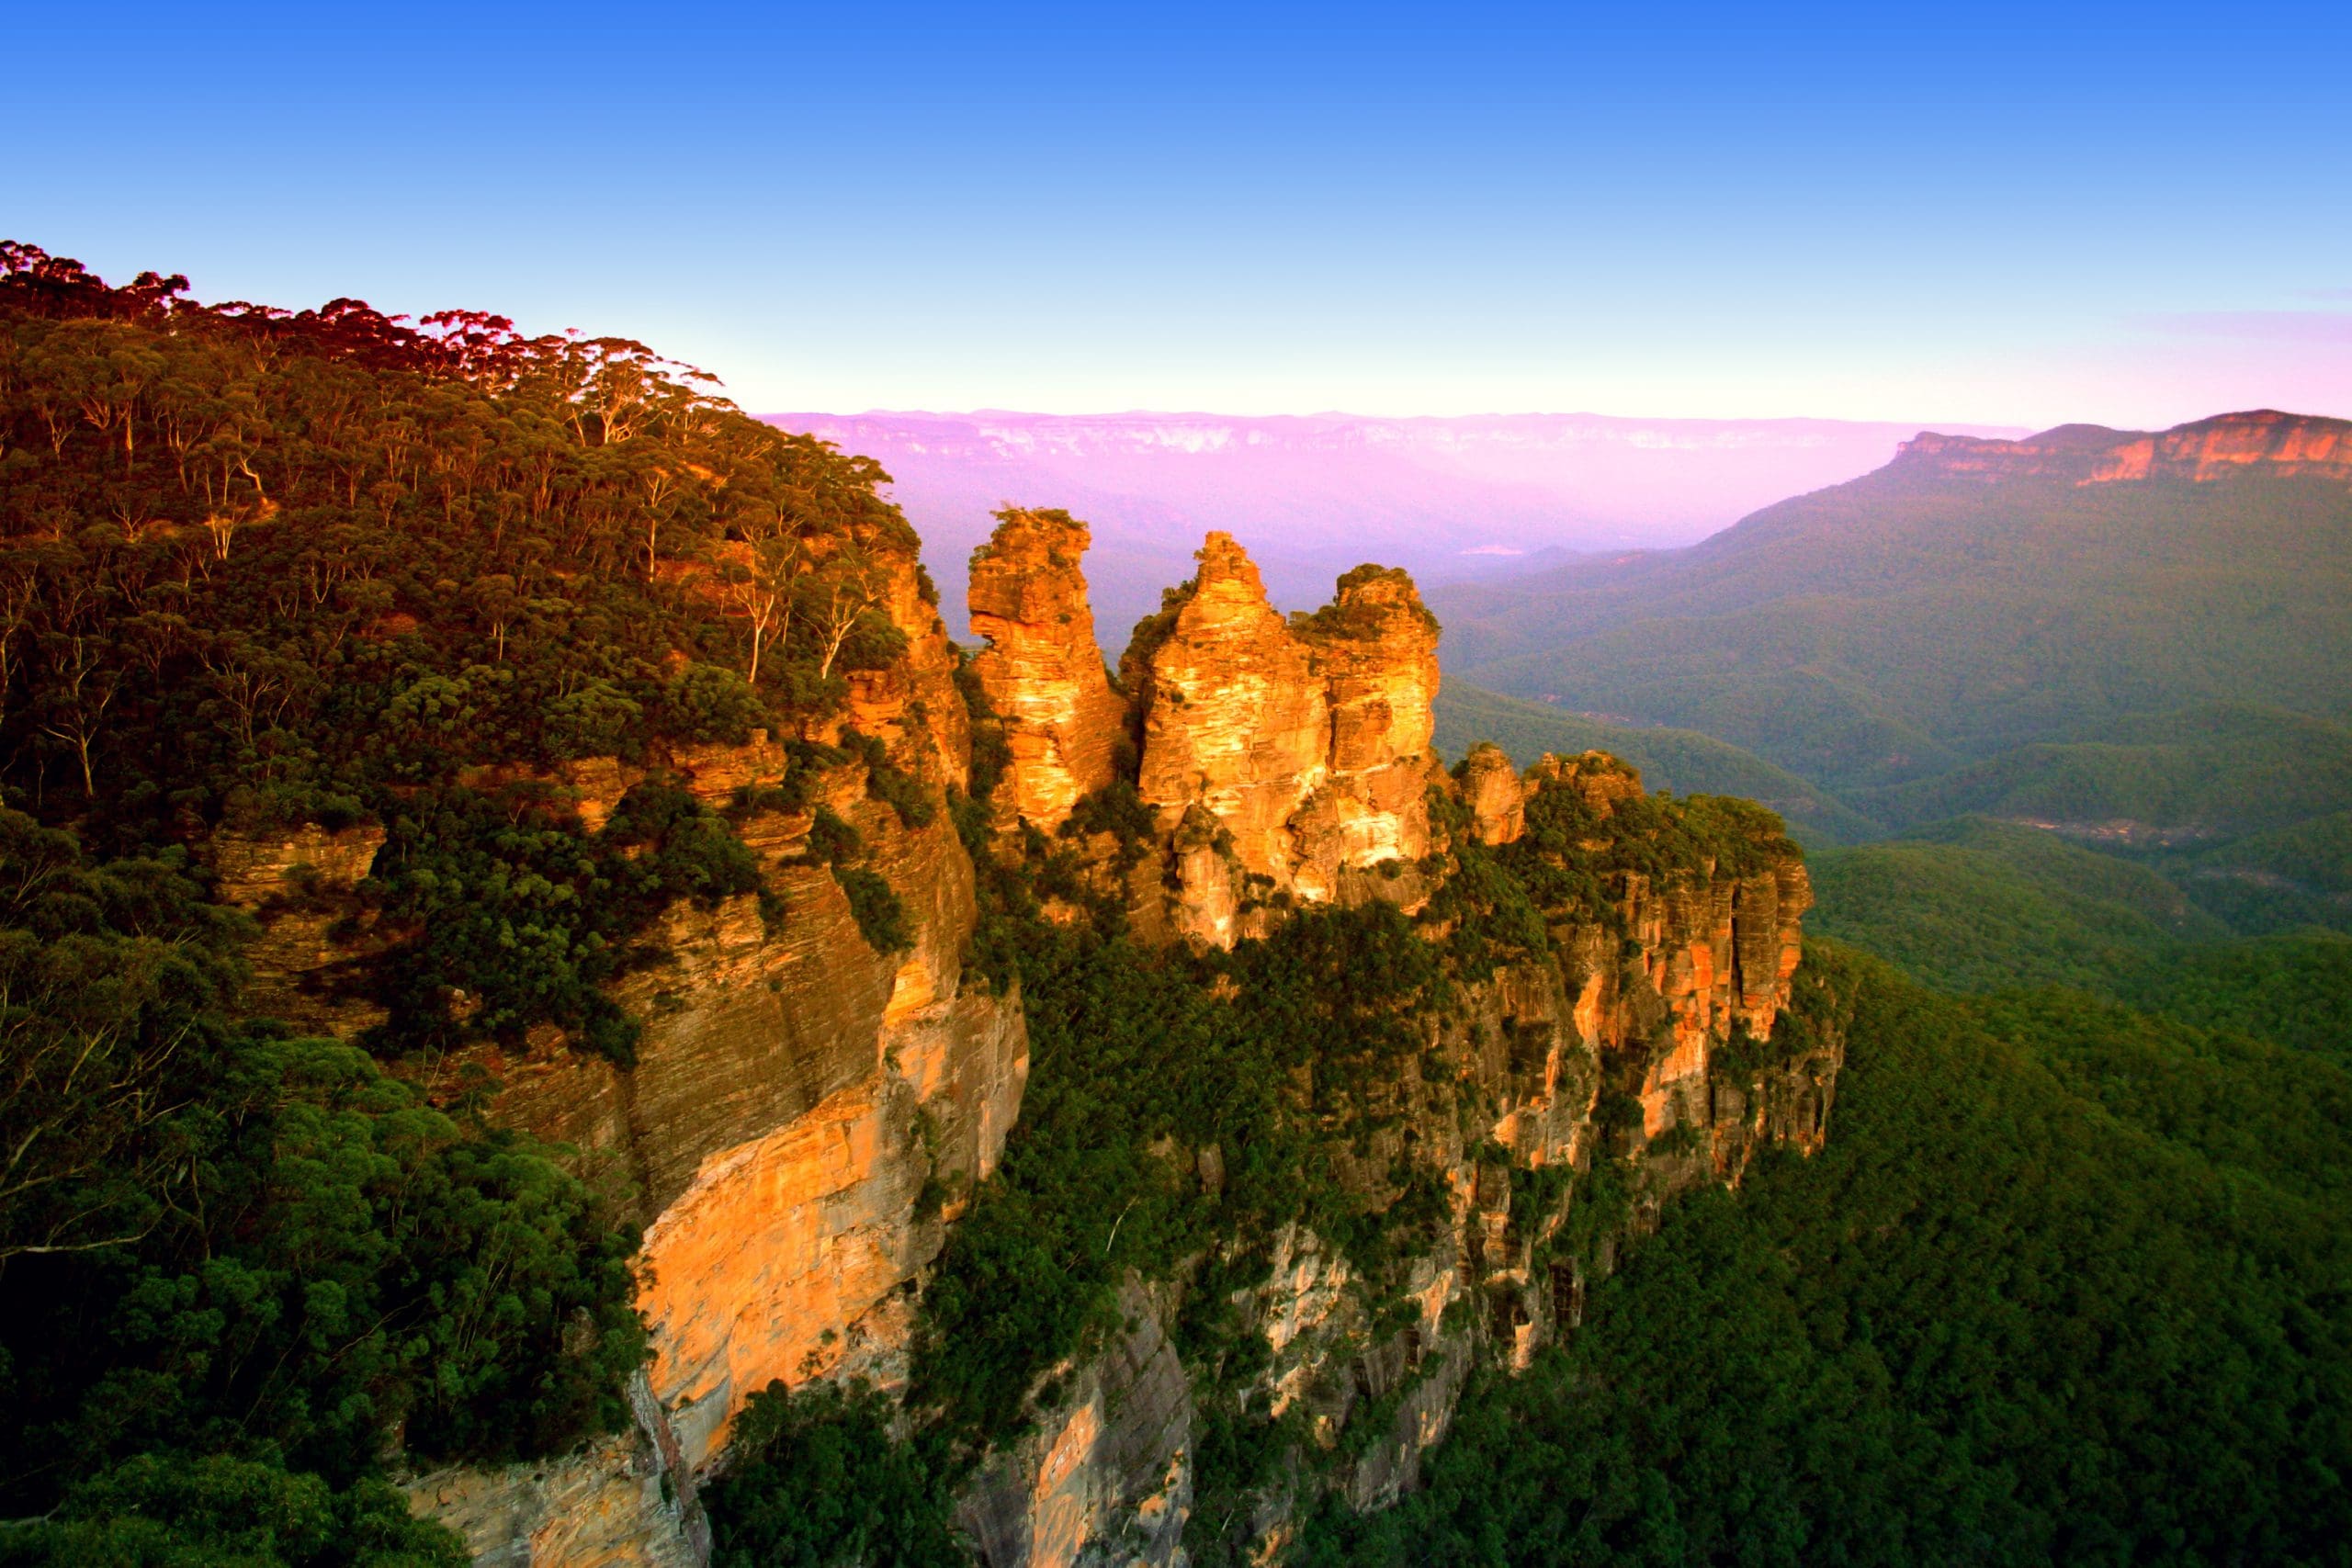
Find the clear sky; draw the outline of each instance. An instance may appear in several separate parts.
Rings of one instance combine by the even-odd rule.
[[[0,231],[120,276],[149,266],[187,273],[200,297],[302,305],[347,292],[391,311],[476,305],[538,328],[628,334],[718,373],[746,407],[1445,412],[1546,411],[2154,425],[2259,403],[2352,416],[2352,7],[1486,6],[236,6],[14,7],[0,35],[9,134],[0,167]]]

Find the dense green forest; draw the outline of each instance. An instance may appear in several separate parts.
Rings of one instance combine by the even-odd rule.
[[[2343,1561],[2352,1528],[2352,1186],[2340,1129],[2352,1107],[2352,878],[2345,875],[2343,730],[2330,722],[2238,705],[2116,724],[2107,743],[2029,747],[1924,783],[1849,797],[1909,830],[1809,857],[1819,902],[1807,929],[1880,954],[1809,942],[1807,965],[1832,974],[1853,1010],[1830,1146],[1810,1161],[1776,1156],[1740,1189],[1687,1201],[1591,1296],[1588,1325],[1517,1380],[1489,1377],[1470,1392],[1421,1495],[1371,1518],[1327,1508],[1303,1551],[1307,1562]],[[2109,822],[2191,831],[2065,836],[2024,821]],[[1687,772],[1723,742],[1668,737],[1657,765]],[[1511,704],[1532,737],[1590,724],[1539,705]]]
[[[761,873],[724,823],[681,793],[645,785],[592,833],[560,799],[498,770],[790,728],[833,710],[852,671],[888,662],[904,640],[879,608],[887,556],[914,547],[871,465],[757,423],[709,393],[707,378],[623,339],[527,338],[476,311],[400,322],[348,299],[307,312],[191,302],[184,279],[148,274],[119,288],[29,245],[0,245],[0,1514],[8,1561],[381,1564],[461,1561],[455,1537],[413,1521],[381,1475],[394,1439],[414,1461],[547,1455],[627,1421],[620,1384],[643,1354],[628,1261],[636,1239],[550,1149],[424,1104],[397,1074],[417,1053],[554,1022],[580,1047],[627,1059],[636,1027],[605,995],[665,904],[754,889]],[[389,1014],[365,1050],[300,1039],[243,1008],[243,919],[216,904],[187,846],[209,836],[376,821],[388,837],[366,889],[390,938],[355,985]],[[861,911],[887,939],[891,909]]]

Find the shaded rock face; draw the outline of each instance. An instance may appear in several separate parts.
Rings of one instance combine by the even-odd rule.
[[[1306,901],[1417,897],[1419,885],[1396,874],[1426,852],[1437,628],[1406,574],[1366,566],[1346,575],[1325,609],[1287,621],[1271,606],[1257,568],[1229,535],[1211,533],[1198,557],[1200,572],[1140,626],[1120,666],[1124,702],[1098,682],[1079,559],[1084,526],[1037,513],[1011,513],[973,563],[974,628],[991,640],[977,664],[1013,755],[1014,814],[1048,832],[1065,821],[1075,800],[1111,783],[1122,735],[1135,738],[1136,794],[1153,815],[1162,892],[1144,891],[1139,929],[1224,945],[1266,923],[1250,917],[1286,897]]]
[[[406,1484],[413,1507],[456,1531],[473,1547],[478,1568],[537,1568],[550,1563],[571,1568],[700,1568],[709,1556],[708,1530],[695,1506],[691,1477],[683,1475],[658,1438],[650,1393],[640,1373],[629,1391],[640,1424],[628,1434],[603,1437],[564,1459],[487,1469],[451,1467],[413,1478]]]
[[[2284,476],[2311,476],[2352,483],[2352,422],[2262,410],[2222,415],[2153,434],[2118,431],[2094,426],[2064,426],[2020,440],[2006,441],[1925,433],[1899,448],[1898,466],[1980,478],[2051,477],[2070,480],[2079,486],[2160,479],[2201,483],[2256,468]]]
[[[1143,1564],[1165,1568],[1185,1562],[1182,1538],[1192,1509],[1193,1389],[1165,1327],[1173,1319],[1174,1299],[1169,1289],[1151,1290],[1131,1275],[1119,1295],[1125,1330],[1109,1348],[1071,1371],[1061,1396],[1028,1435],[992,1453],[957,1501],[956,1520],[986,1568],[1075,1568],[1080,1564]]]
[[[1361,1510],[1383,1506],[1419,1484],[1424,1455],[1444,1438],[1471,1369],[1479,1361],[1524,1369],[1545,1342],[1579,1325],[1588,1269],[1607,1270],[1616,1253],[1612,1235],[1589,1258],[1560,1243],[1579,1197],[1532,1208],[1520,1198],[1526,1172],[1617,1165],[1633,1189],[1623,1226],[1646,1229],[1671,1193],[1709,1181],[1736,1180],[1763,1144],[1819,1146],[1843,1054],[1842,1038],[1792,1038],[1777,1027],[1791,1000],[1810,882],[1792,857],[1742,877],[1704,868],[1667,884],[1628,877],[1611,920],[1555,928],[1553,955],[1508,966],[1464,988],[1458,1006],[1424,1021],[1430,1049],[1401,1059],[1393,1090],[1396,1117],[1340,1176],[1365,1194],[1389,1193],[1391,1162],[1401,1156],[1434,1171],[1452,1201],[1439,1245],[1411,1263],[1401,1284],[1408,1323],[1383,1337],[1346,1258],[1297,1226],[1278,1237],[1265,1280],[1232,1298],[1270,1354],[1239,1398],[1258,1416],[1298,1413],[1327,1469],[1319,1484],[1296,1478],[1253,1502],[1241,1528],[1259,1561],[1273,1561],[1327,1485]],[[1057,1417],[996,1455],[963,1498],[963,1516],[989,1567],[1178,1562],[1158,1531],[1164,1497],[1206,1506],[1193,1465],[1202,1417],[1188,1403],[1173,1419],[1156,1405],[1117,1432]],[[1610,759],[1547,757],[1521,776],[1496,753],[1474,753],[1457,784],[1475,836],[1489,843],[1516,838],[1536,790],[1569,787],[1600,812],[1641,789],[1638,774]],[[1125,1340],[1062,1378],[1069,1388],[1119,1390],[1135,1381],[1136,1346],[1156,1342],[1183,1306],[1182,1282],[1127,1294]],[[1605,1120],[1604,1099],[1639,1108],[1630,1123]],[[1735,1043],[1748,1036],[1777,1046],[1743,1058]],[[1195,1159],[1209,1182],[1217,1150]]]
[[[308,1032],[351,1037],[384,1021],[384,1011],[374,1003],[354,998],[337,981],[358,955],[354,943],[332,933],[362,913],[356,887],[368,873],[386,836],[381,827],[370,824],[333,831],[309,825],[288,834],[262,836],[223,830],[207,846],[217,899],[256,917],[261,936],[246,952],[254,972],[246,995],[254,1010],[280,1018]]]
[[[1091,540],[1087,525],[1057,512],[1007,511],[990,540],[971,557],[968,599],[973,630],[987,645],[974,659],[975,671],[1002,726],[1012,761],[997,795],[1001,807],[1049,832],[1059,827],[1078,800],[1113,783],[1114,750],[1124,737],[1125,708],[1104,669],[1080,564]]]

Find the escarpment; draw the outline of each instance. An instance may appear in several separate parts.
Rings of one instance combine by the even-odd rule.
[[[1902,446],[1897,467],[1984,479],[2049,477],[2085,486],[2166,480],[2204,484],[2255,468],[2277,475],[2352,482],[2352,422],[2262,410],[2220,415],[2154,433],[2125,432],[2090,425],[2065,425],[2016,441],[1925,433]]]
[[[636,1429],[531,1466],[441,1469],[409,1480],[418,1508],[460,1530],[484,1562],[699,1563],[711,1544],[697,1490],[727,1467],[734,1419],[761,1389],[858,1379],[923,1400],[927,1298],[951,1225],[990,1194],[1023,1110],[1031,1043],[1019,986],[976,977],[976,952],[1062,929],[1124,931],[1142,965],[1200,964],[1203,1005],[1228,1010],[1246,1047],[1255,998],[1214,970],[1321,910],[1329,944],[1387,930],[1450,978],[1360,1015],[1344,996],[1307,998],[1391,1039],[1375,1052],[1338,1021],[1283,1066],[1285,1134],[1313,1146],[1325,1209],[1259,1210],[1150,1267],[1121,1260],[1105,1322],[1041,1364],[1022,1425],[987,1430],[956,1487],[956,1525],[985,1564],[1177,1563],[1216,1547],[1273,1559],[1323,1495],[1375,1508],[1412,1488],[1476,1365],[1520,1368],[1581,1319],[1586,1290],[1677,1190],[1738,1177],[1765,1143],[1813,1149],[1824,1136],[1843,1043],[1835,1028],[1792,1021],[1805,870],[1770,817],[1728,804],[1660,802],[1609,757],[1546,758],[1525,771],[1482,747],[1448,773],[1430,748],[1437,628],[1403,573],[1359,568],[1314,615],[1279,616],[1238,544],[1212,536],[1197,576],[1139,628],[1114,686],[1093,642],[1081,571],[1083,524],[1014,512],[974,564],[979,705],[967,713],[943,627],[915,591],[885,596],[905,646],[807,734],[652,747],[481,780],[484,787],[551,791],[593,831],[627,820],[657,785],[718,813],[762,869],[759,888],[669,902],[611,997],[641,1024],[627,1063],[588,1051],[554,1026],[465,1044],[431,1066],[435,1093],[468,1096],[488,1120],[557,1140],[643,1227],[636,1272],[650,1354],[630,1392]],[[383,1019],[341,981],[397,937],[371,914],[365,882],[382,829],[214,840],[220,895],[261,916],[257,982],[286,1013],[354,1037]],[[1148,1156],[1215,1210],[1253,1133],[1159,1134]],[[1298,1445],[1273,1469],[1237,1475],[1220,1433],[1264,1430]],[[901,924],[880,942],[856,873],[888,887]],[[1043,1002],[1083,1024],[1084,996],[1057,992],[1049,965]],[[995,779],[973,768],[974,750],[1001,743]],[[1030,915],[1005,902],[1012,885],[1041,890]],[[1121,1212],[1100,1245],[1115,1260]]]

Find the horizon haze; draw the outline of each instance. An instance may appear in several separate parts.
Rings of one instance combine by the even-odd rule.
[[[1192,554],[1211,528],[1229,532],[1252,549],[1277,604],[1304,609],[1323,603],[1337,574],[1371,558],[1403,567],[1429,584],[1518,572],[1589,553],[1691,545],[1770,503],[1860,476],[1892,459],[1898,444],[1931,428],[1955,435],[2024,435],[2023,427],[1811,420],[1669,420],[1568,412],[1394,419],[1342,413],[1274,417],[1148,411],[1093,416],[984,411],[974,412],[768,413],[767,422],[877,459],[893,477],[893,494],[921,535],[954,633],[964,636],[963,560],[994,528],[993,511],[1005,504],[1068,510],[1094,529],[1089,570],[1099,611],[1098,632],[1116,651],[1136,620],[1158,608],[1160,588],[1191,574]]]

